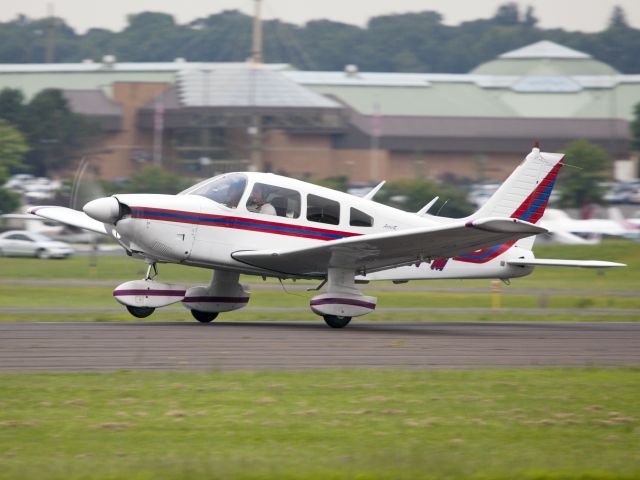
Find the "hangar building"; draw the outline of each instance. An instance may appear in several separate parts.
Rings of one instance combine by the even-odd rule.
[[[88,61],[77,64],[0,64],[0,88],[21,88],[28,98],[44,88],[62,88],[73,110],[96,119],[102,130],[101,140],[86,153],[95,158],[104,179],[124,178],[145,163],[157,161],[175,170],[201,176],[236,170],[255,169],[311,179],[343,175],[362,183],[416,176],[436,178],[450,176],[503,180],[529,150],[533,140],[539,140],[547,151],[561,150],[570,141],[585,138],[604,147],[614,160],[628,161],[631,157],[629,123],[640,97],[640,75],[625,75],[586,54],[546,40],[503,54],[465,74],[382,73],[362,72],[353,64],[338,72],[298,71],[285,64],[208,63],[177,61],[164,63],[119,63],[110,55],[100,63]]]

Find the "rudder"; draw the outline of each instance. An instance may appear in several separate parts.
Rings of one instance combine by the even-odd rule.
[[[547,205],[558,174],[563,164],[564,154],[543,152],[536,145],[522,162],[484,205],[470,217],[472,218],[497,217],[508,217],[520,219],[534,224],[538,222],[542,216]]]

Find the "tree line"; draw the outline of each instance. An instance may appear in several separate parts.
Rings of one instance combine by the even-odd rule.
[[[71,111],[62,91],[55,89],[47,89],[40,92],[27,102],[21,90],[6,88],[0,91],[0,213],[6,213],[16,208],[19,203],[19,197],[11,192],[1,188],[10,174],[26,172],[39,175],[45,175],[71,167],[78,160],[81,150],[99,133],[99,129],[86,117]]]
[[[479,64],[494,58],[500,54],[540,40],[549,40],[583,51],[625,73],[640,73],[640,55],[636,54],[640,41],[640,30],[628,25],[624,11],[619,7],[614,8],[606,26],[602,31],[593,33],[540,28],[534,9],[529,7],[522,11],[516,3],[505,3],[499,7],[491,18],[464,22],[457,26],[444,25],[442,14],[435,11],[377,16],[372,18],[364,28],[346,23],[324,20],[310,21],[301,26],[277,20],[266,20],[263,25],[265,60],[274,63],[289,63],[302,70],[342,70],[346,64],[357,64],[362,71],[466,73]],[[127,26],[118,32],[95,27],[80,35],[61,18],[30,19],[22,14],[12,21],[0,23],[0,63],[41,63],[48,59],[57,62],[77,62],[87,59],[99,60],[106,54],[114,54],[119,61],[147,62],[152,61],[173,61],[176,57],[192,61],[230,62],[247,60],[251,51],[251,17],[236,10],[228,10],[182,24],[177,23],[172,15],[155,12],[145,12],[129,16]]]

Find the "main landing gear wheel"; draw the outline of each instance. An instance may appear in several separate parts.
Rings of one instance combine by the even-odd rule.
[[[207,312],[196,310],[191,310],[191,313],[194,318],[201,323],[209,323],[216,319],[219,313],[217,312]]]
[[[343,328],[351,322],[352,317],[341,316],[329,315],[322,316],[329,327],[334,328]]]
[[[145,318],[151,315],[155,310],[155,308],[149,307],[139,307],[131,306],[127,305],[126,308],[131,315],[138,318]]]

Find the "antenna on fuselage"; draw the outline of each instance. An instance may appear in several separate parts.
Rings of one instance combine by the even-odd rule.
[[[386,182],[384,180],[370,190],[363,198],[368,200],[372,200],[373,198]]]
[[[430,208],[436,203],[440,196],[436,196],[427,204],[423,207],[417,212],[416,211],[416,215],[421,216],[427,213]]]
[[[435,215],[438,216],[445,205],[448,203],[449,199],[447,199],[440,207]]]

